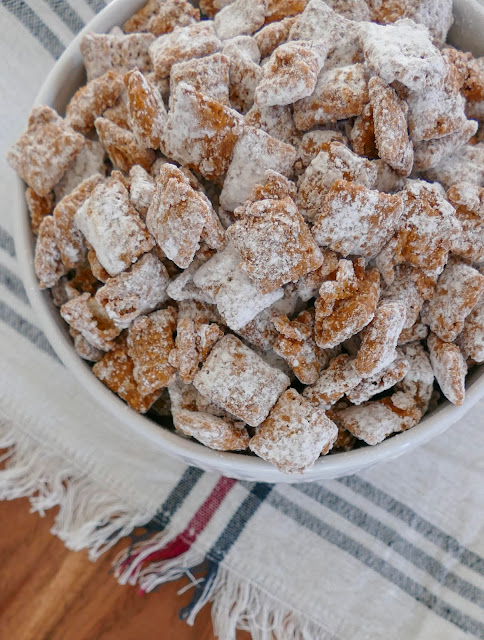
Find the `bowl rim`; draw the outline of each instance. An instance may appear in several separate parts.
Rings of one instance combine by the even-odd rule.
[[[429,441],[453,425],[484,396],[484,366],[479,366],[466,390],[466,397],[462,406],[456,407],[446,401],[410,430],[397,434],[373,447],[369,446],[320,458],[301,477],[288,476],[260,458],[231,452],[217,452],[193,440],[188,440],[164,428],[147,417],[134,411],[94,376],[89,365],[78,356],[57,309],[53,304],[47,291],[39,290],[34,270],[34,239],[25,200],[25,183],[16,176],[14,198],[18,212],[15,216],[15,240],[17,256],[28,298],[47,338],[59,358],[94,399],[114,417],[131,428],[134,434],[141,435],[162,451],[195,466],[231,477],[244,479],[249,478],[263,482],[276,483],[308,482],[349,475],[380,462],[389,461]],[[54,65],[37,94],[33,104],[48,104],[53,106],[64,81],[80,69],[81,57],[79,46],[82,36],[87,32],[105,33],[112,27],[120,24],[135,11],[145,4],[145,0],[113,0],[80,31]]]

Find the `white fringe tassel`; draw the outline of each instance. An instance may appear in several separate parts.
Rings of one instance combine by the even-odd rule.
[[[9,420],[1,420],[0,425],[0,449],[8,449],[0,459],[6,462],[5,468],[0,471],[0,500],[11,500],[22,497],[28,497],[32,506],[32,511],[44,516],[46,510],[56,506],[60,508],[51,531],[60,538],[68,548],[75,551],[87,549],[91,560],[95,560],[103,553],[132,531],[135,527],[143,525],[151,519],[152,514],[126,505],[119,496],[113,494],[87,477],[81,470],[75,468],[63,458],[50,451],[18,429]]]

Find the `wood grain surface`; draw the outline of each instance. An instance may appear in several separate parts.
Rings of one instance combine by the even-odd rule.
[[[194,628],[178,619],[178,610],[191,599],[191,590],[180,596],[176,592],[188,583],[186,579],[164,585],[157,592],[140,596],[132,586],[120,586],[110,574],[111,562],[122,542],[93,564],[88,560],[86,552],[69,552],[61,542],[49,532],[56,512],[52,509],[45,518],[29,513],[30,506],[26,499],[0,503],[0,636],[1,640],[214,640],[209,605],[198,615]],[[240,633],[237,640],[251,640],[248,634]]]

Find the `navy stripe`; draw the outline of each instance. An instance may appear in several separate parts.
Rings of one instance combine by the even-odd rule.
[[[349,476],[337,480],[339,482],[399,519],[436,545],[459,560],[465,566],[484,576],[484,558],[462,546],[457,539],[447,534],[441,529],[418,514],[409,507],[373,485],[357,476]]]
[[[5,266],[0,264],[0,285],[3,285],[17,297],[23,302],[27,305],[29,305],[29,301],[24,287],[22,281],[11,271]]]
[[[63,53],[64,46],[54,33],[50,29],[28,5],[22,0],[1,0],[3,6],[15,16],[39,41],[52,56],[57,59]]]
[[[181,478],[170,493],[161,507],[149,523],[144,525],[146,529],[160,531],[164,530],[177,511],[178,511],[189,494],[204,474],[203,470],[192,467],[188,467],[183,474]]]
[[[0,226],[0,248],[7,252],[11,257],[15,257],[15,247],[13,238],[4,228]]]
[[[241,504],[230,520],[225,529],[221,534],[208,553],[208,557],[216,562],[220,562],[224,557],[239,537],[248,522],[272,490],[273,485],[262,483],[256,483],[250,490],[249,494]],[[240,483],[244,486],[251,486],[250,484]]]
[[[363,545],[344,533],[321,520],[308,511],[300,507],[276,492],[269,497],[268,503],[301,526],[333,545],[344,551],[365,565],[396,586],[440,617],[453,624],[465,632],[484,640],[484,624],[477,620],[465,614],[433,594],[429,590],[394,567]]]
[[[421,549],[406,540],[394,530],[354,505],[320,485],[314,484],[295,485],[295,489],[303,493],[379,540],[394,552],[400,555],[419,569],[426,572],[444,586],[484,609],[484,592],[480,589],[449,570],[445,566]]]
[[[10,327],[29,340],[33,344],[56,360],[60,362],[43,332],[25,319],[4,302],[0,300],[0,319],[10,326]]]
[[[106,5],[106,2],[103,0],[86,0],[87,3],[96,13],[103,9]]]
[[[62,20],[73,33],[76,33],[84,27],[84,22],[71,6],[64,0],[47,0],[47,2],[54,11]]]

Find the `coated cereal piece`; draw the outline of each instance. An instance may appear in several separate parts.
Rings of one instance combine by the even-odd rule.
[[[433,391],[434,383],[434,374],[428,353],[421,343],[411,343],[398,349],[400,355],[409,362],[410,367],[407,373],[402,380],[396,386],[397,393],[394,394],[393,401],[395,405],[401,404],[398,399],[402,393],[405,398],[411,397],[422,414],[427,412]]]
[[[123,24],[123,31],[126,33],[141,32],[149,32],[156,36],[173,31],[174,27],[190,25],[200,20],[200,11],[186,0],[148,0],[147,4],[139,10]]]
[[[127,92],[129,121],[132,130],[141,146],[146,148],[159,149],[166,124],[167,115],[163,100],[158,90],[137,68],[128,72],[124,77],[124,83]]]
[[[155,189],[155,184],[153,179],[148,172],[139,165],[133,165],[130,170],[130,200],[142,218],[145,218],[149,207],[152,200]]]
[[[124,75],[129,69],[137,68],[143,73],[151,70],[151,62],[148,51],[150,46],[155,40],[155,35],[148,33],[138,33],[117,35],[86,33],[81,40],[80,48],[87,74],[88,82],[102,75],[108,71],[112,70]]]
[[[297,101],[294,105],[294,120],[298,129],[307,130],[316,125],[331,123],[344,119],[360,115],[364,107],[369,101],[367,72],[362,64],[359,63],[322,71],[319,75],[314,91],[310,96]]]
[[[262,78],[255,92],[255,101],[262,106],[288,105],[311,95],[315,89],[318,76],[324,64],[328,47],[324,42],[302,41],[293,41],[281,45],[275,50],[267,64],[264,65]]]
[[[349,134],[349,138],[353,150],[356,154],[372,159],[378,158],[378,151],[376,143],[373,115],[373,110],[370,102],[364,106],[361,114],[355,118],[353,126]]]
[[[252,345],[263,351],[268,351],[273,347],[278,335],[273,323],[273,318],[279,314],[291,315],[295,311],[297,304],[297,299],[296,295],[286,290],[284,297],[260,313],[250,322],[236,332],[241,337]]]
[[[299,142],[300,133],[296,128],[294,123],[291,106],[285,106],[261,107],[255,104],[245,115],[245,123],[254,127],[262,129],[272,137],[288,144],[295,145]]]
[[[34,267],[36,275],[39,280],[39,288],[44,289],[53,287],[67,271],[62,261],[55,230],[55,222],[52,215],[46,215],[40,223],[35,249]]]
[[[267,416],[280,395],[290,384],[289,378],[279,370],[272,367],[266,363],[253,351],[244,345],[239,339],[232,335],[227,335],[220,339],[216,344],[202,368],[195,377],[194,385],[201,394],[253,427],[259,426]]]
[[[261,57],[262,59],[270,56],[277,47],[287,41],[289,34],[291,28],[297,19],[295,16],[291,16],[275,21],[271,22],[258,31],[253,36],[259,48]]]
[[[91,269],[90,263],[87,261],[77,266],[74,272],[70,274],[69,278],[65,280],[64,285],[65,291],[67,295],[67,299],[71,299],[85,292],[89,292],[93,297],[101,284],[94,274]]]
[[[121,332],[121,328],[117,327],[108,316],[103,306],[88,292],[84,292],[65,303],[60,310],[61,315],[66,322],[74,329],[80,332],[87,341],[97,348],[103,351],[108,351],[114,347],[115,340]]]
[[[477,144],[465,144],[456,151],[443,159],[424,174],[426,179],[440,182],[447,189],[457,182],[467,181],[480,186],[484,186],[484,141]]]
[[[91,196],[75,214],[75,223],[95,251],[97,258],[101,264],[112,277],[125,270],[144,253],[152,249],[155,243],[136,211],[131,205],[128,192],[122,183],[117,180],[112,180],[96,186]]]
[[[197,58],[174,64],[171,69],[170,78],[170,103],[172,106],[175,95],[177,85],[181,82],[188,84],[204,95],[226,106],[230,106],[229,95],[229,79],[230,61],[228,57],[220,53],[215,53],[212,55],[201,58]]]
[[[268,0],[267,5],[266,18],[265,22],[268,24],[283,20],[288,17],[294,17],[301,13],[306,7],[308,0]]]
[[[219,312],[227,325],[234,331],[239,330],[252,320],[262,311],[284,296],[283,290],[279,289],[268,294],[261,294],[244,271],[240,267],[241,257],[234,247],[229,243],[225,249],[216,253],[213,257],[200,267],[193,277],[194,284],[215,301]]]
[[[142,166],[145,170],[149,170],[155,159],[155,154],[153,150],[140,145],[135,135],[131,131],[118,126],[106,118],[100,117],[95,120],[95,127],[100,140],[107,152],[114,166],[127,173],[133,165],[138,164]]]
[[[84,237],[76,225],[74,219],[77,211],[90,196],[95,187],[103,181],[103,176],[100,174],[95,174],[85,180],[79,185],[68,195],[58,202],[53,212],[53,216],[55,221],[55,228],[58,245],[62,260],[67,269],[74,268],[84,261],[86,253],[86,249]]]
[[[69,332],[73,340],[75,349],[77,353],[81,358],[90,362],[97,362],[101,360],[104,354],[104,352],[89,343],[80,332],[70,326]]]
[[[78,90],[71,99],[66,108],[66,121],[71,127],[80,132],[86,134],[93,128],[95,119],[103,114],[106,109],[113,106],[123,90],[122,75],[112,70],[110,70],[101,76],[92,80]]]
[[[211,215],[211,205],[206,197],[192,189],[183,173],[172,164],[164,164],[156,180],[155,191],[146,216],[146,225],[167,257],[181,268],[185,268],[189,266],[200,246],[200,240],[203,228]]]
[[[214,23],[210,21],[203,21],[183,27],[176,27],[172,32],[159,36],[149,48],[149,53],[157,79],[161,79],[169,76],[172,67],[175,63],[194,58],[198,58],[212,54],[220,49],[221,43],[214,30]]]
[[[217,12],[221,10],[224,7],[236,1],[234,0],[200,0],[200,4],[199,2],[201,12],[210,18],[213,18]]]
[[[338,412],[335,418],[339,424],[359,439],[372,446],[378,444],[393,433],[409,429],[417,424],[422,416],[422,412],[416,407],[412,397],[401,397],[398,401],[401,406],[394,406],[391,397],[378,401],[370,401],[357,406],[351,406]]]
[[[296,283],[290,285],[293,290],[304,303],[317,295],[322,283],[327,279],[330,274],[336,271],[338,267],[338,259],[336,253],[330,250],[322,250],[323,263],[319,268],[302,276]]]
[[[174,379],[175,370],[170,364],[168,360],[170,352],[174,347],[173,335],[176,329],[176,312],[172,306],[148,315],[144,315],[135,319],[129,329],[128,338],[128,353],[134,363],[133,376],[137,383],[139,392],[143,395],[147,395],[168,386]]]
[[[185,434],[194,438],[206,446],[212,449],[222,451],[235,451],[247,449],[249,442],[249,435],[242,423],[233,421],[212,415],[213,414],[196,411],[181,410],[173,414],[173,418],[176,428]]]
[[[185,384],[180,381],[178,377],[175,377],[175,380],[171,382],[168,388],[172,415],[181,410],[196,411],[198,410],[197,403],[196,401],[199,394],[192,384]]]
[[[409,370],[409,363],[406,359],[397,359],[392,362],[381,370],[371,376],[364,379],[355,387],[346,394],[351,403],[358,405],[369,400],[374,396],[392,387],[403,379]]]
[[[448,262],[438,280],[435,294],[422,311],[422,319],[438,337],[447,342],[453,342],[464,327],[465,319],[476,305],[484,292],[484,276],[471,266],[455,258],[451,258]]]
[[[116,344],[112,350],[105,354],[103,358],[93,366],[93,372],[106,386],[128,403],[129,406],[139,413],[146,413],[160,395],[160,391],[156,391],[148,395],[141,394],[133,374],[134,370],[134,364],[128,352],[128,346],[126,337],[122,337]]]
[[[260,57],[259,51],[254,39],[248,36],[239,36],[229,40],[224,43],[223,53],[227,56],[230,62],[229,77],[229,91],[230,101],[233,107],[244,114],[253,106],[255,92],[263,73],[259,65]]]
[[[405,185],[405,178],[401,175],[395,172],[387,163],[379,159],[373,161],[373,167],[376,168],[377,176],[374,188],[381,192],[388,193],[398,193]]]
[[[322,129],[307,132],[303,134],[299,142],[298,149],[298,156],[295,167],[297,173],[302,173],[307,168],[320,152],[328,149],[328,145],[333,142],[337,142],[347,146],[348,140],[341,132],[329,129],[327,130]]]
[[[316,344],[313,338],[314,316],[314,310],[307,310],[300,313],[292,323],[285,315],[273,317],[273,323],[279,335],[273,346],[274,352],[284,358],[300,382],[304,384],[313,384],[318,379],[320,371],[326,363],[325,355]]]
[[[394,89],[375,76],[369,80],[368,88],[373,115],[375,140],[380,158],[392,167],[399,174],[408,176],[412,170],[414,158],[413,147],[408,135],[407,116],[407,104],[399,99]]]
[[[85,139],[84,145],[67,169],[64,175],[54,188],[56,202],[58,202],[72,191],[86,179],[96,174],[100,174],[105,177],[106,169],[105,161],[106,153],[101,143],[96,140]]]
[[[316,343],[322,348],[333,348],[362,330],[373,319],[380,294],[380,275],[376,269],[365,271],[361,265],[356,265],[355,281],[344,294],[339,296],[329,308],[327,302],[324,298],[326,294],[324,283],[320,289],[320,295],[315,304],[316,313],[315,334]]]
[[[209,400],[197,392],[196,393],[196,407],[198,411],[204,413],[208,413],[214,416],[221,418],[227,418],[230,420],[236,420],[235,416],[234,416],[228,412],[209,401]],[[238,423],[242,425],[244,423]]]
[[[169,277],[165,267],[153,254],[144,254],[129,270],[122,273],[113,278],[109,278],[106,282],[96,293],[96,299],[106,310],[109,317],[119,326],[125,328],[139,315],[150,312],[167,300],[166,288],[169,281]]]
[[[484,189],[467,182],[461,182],[453,185],[447,192],[447,200],[456,208],[456,216],[460,223],[462,228],[461,234],[453,239],[452,252],[474,262],[480,262],[484,261]]]
[[[246,127],[243,133],[238,140],[234,148],[231,160],[220,196],[220,204],[225,210],[232,211],[245,202],[254,186],[259,183],[261,175],[268,170],[273,170],[285,176],[290,176],[296,156],[296,151],[293,146],[284,143],[272,137],[260,129],[252,127]]]
[[[376,168],[367,159],[359,157],[341,142],[334,141],[326,144],[322,144],[319,152],[309,165],[299,182],[298,194],[296,200],[300,212],[309,222],[317,219],[326,201],[328,193],[337,180],[344,180],[372,189],[375,184],[377,176]]]
[[[362,44],[367,65],[386,82],[390,84],[397,80],[410,89],[416,91],[425,91],[431,86],[440,86],[446,74],[446,67],[445,62],[437,48],[433,45],[429,37],[427,29],[405,18],[389,25],[383,26],[372,23],[365,23],[365,27],[361,31]]]
[[[484,362],[484,303],[480,302],[467,317],[465,321],[463,330],[459,335],[456,341],[466,358],[470,358],[478,363]]]
[[[223,8],[215,15],[214,20],[215,29],[218,36],[221,40],[226,40],[235,36],[242,35],[250,35],[263,26],[267,10],[267,6],[268,0],[238,0]]]
[[[401,264],[396,267],[392,273],[392,282],[386,284],[382,291],[382,299],[389,301],[398,302],[404,305],[406,310],[406,318],[404,326],[405,330],[411,328],[417,320],[425,300],[429,300],[434,294],[436,283],[436,277],[427,275],[423,270],[415,268],[407,264]],[[378,268],[378,258],[374,261]],[[380,272],[384,275],[385,271],[381,268]]]
[[[226,172],[235,146],[243,127],[243,118],[239,113],[203,95],[185,83],[181,83],[177,86],[173,109],[170,112],[165,137],[165,143],[168,155],[181,164],[199,172],[207,179],[214,180]]]
[[[398,344],[399,346],[407,344],[413,342],[417,342],[423,340],[427,337],[429,331],[428,326],[420,322],[416,321],[413,325],[409,327],[402,330],[398,339]]]
[[[478,123],[472,120],[467,120],[459,131],[442,137],[420,142],[414,144],[414,170],[427,171],[439,166],[443,162],[444,166],[447,164],[446,157],[453,155],[462,147],[468,143],[475,134],[478,129]],[[463,181],[465,178],[465,169],[459,173]]]
[[[361,333],[362,340],[360,348],[352,364],[356,372],[363,378],[367,378],[379,373],[394,361],[397,355],[396,350],[397,342],[404,325],[406,317],[405,305],[397,302],[382,302],[376,310],[373,320]]]
[[[46,197],[63,176],[69,165],[82,148],[85,140],[83,136],[72,129],[54,110],[47,106],[39,105],[33,108],[28,119],[27,128],[14,145],[8,150],[7,157],[8,163],[33,190],[41,197]]]
[[[214,345],[224,334],[217,324],[196,323],[191,318],[185,317],[179,320],[177,327],[176,345],[170,354],[169,359],[170,364],[176,369],[180,378],[185,383],[191,383],[199,369],[199,365],[205,361]]]
[[[365,0],[325,0],[326,2],[334,11],[348,19],[359,21],[366,21],[370,20],[370,13],[368,5]]]
[[[115,104],[104,111],[102,115],[116,124],[121,127],[127,129],[130,127],[128,110],[128,100],[126,91],[124,88]]]
[[[321,253],[314,241],[308,227],[299,213],[292,199],[288,197],[281,200],[264,199],[252,204],[244,218],[234,224],[227,230],[227,234],[242,258],[242,268],[262,293],[266,294],[274,291],[287,282],[294,281],[303,275],[320,267],[323,261]]]
[[[110,274],[106,271],[97,258],[95,251],[91,248],[89,248],[87,254],[87,259],[90,266],[91,271],[94,277],[99,281],[104,283],[110,278]]]
[[[336,357],[330,362],[328,367],[322,372],[315,384],[306,388],[303,394],[306,399],[313,405],[321,409],[327,409],[336,403],[345,394],[356,387],[361,381],[362,377],[354,370],[350,356],[347,354],[341,354]]]
[[[360,25],[352,20],[348,20],[331,9],[326,2],[319,0],[310,0],[302,13],[291,29],[289,36],[289,40],[326,40],[330,47],[325,65],[326,69],[339,67],[363,61],[360,40]]]
[[[325,199],[320,213],[317,217],[312,231],[315,239],[319,245],[326,246],[344,255],[352,254],[372,258],[381,250],[397,227],[403,212],[403,203],[399,195],[392,195],[370,190],[363,186],[344,180],[337,180],[328,192]]]
[[[203,245],[202,246],[187,269],[186,269],[171,281],[167,288],[167,295],[174,300],[179,301],[192,300],[204,302],[214,302],[213,298],[205,293],[193,283],[193,277],[198,268],[203,264],[215,253],[207,247]]]
[[[465,396],[465,378],[467,374],[467,367],[465,359],[457,345],[441,340],[435,333],[430,333],[427,342],[430,354],[430,359],[436,379],[444,396],[453,404],[459,406],[463,404]]]
[[[327,453],[332,447],[337,438],[338,430],[335,424],[328,418],[324,412],[315,408],[293,389],[289,389],[283,393],[270,413],[268,418],[264,421],[250,441],[249,447],[256,455],[273,464],[282,472],[290,474],[302,473],[311,467],[323,452]]]
[[[39,196],[32,188],[28,187],[25,192],[25,197],[31,220],[32,231],[36,236],[38,233],[39,227],[44,217],[52,213],[54,204],[54,195],[51,191],[45,196]]]

